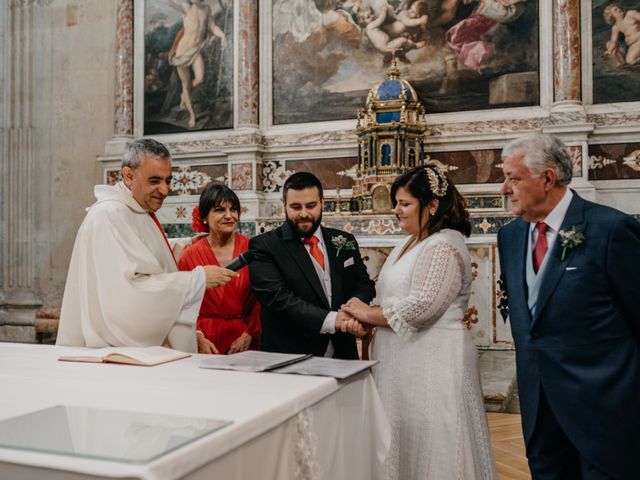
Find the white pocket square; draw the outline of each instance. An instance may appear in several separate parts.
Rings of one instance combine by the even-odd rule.
[[[351,257],[344,262],[343,267],[347,267],[353,265],[354,263],[354,259],[355,258]]]
[[[572,271],[577,269],[577,267],[566,267],[566,269],[564,270],[568,271]]]

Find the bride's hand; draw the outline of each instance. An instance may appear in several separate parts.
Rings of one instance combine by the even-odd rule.
[[[371,311],[372,307],[355,297],[352,297],[346,304],[341,305],[341,311],[345,312],[361,322],[368,323],[368,316]]]

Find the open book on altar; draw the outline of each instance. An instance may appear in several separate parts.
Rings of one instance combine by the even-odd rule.
[[[345,360],[321,357],[314,357],[309,354],[290,354],[256,351],[251,350],[229,355],[217,355],[201,360],[200,368],[256,372],[290,373],[295,374],[332,377],[338,379],[346,379],[362,371],[370,368],[378,362],[374,361]]]
[[[190,357],[189,353],[182,352],[159,346],[153,346],[149,347],[109,347],[92,350],[88,350],[84,353],[80,355],[59,356],[58,360],[63,361],[79,362],[100,363],[115,363],[142,366],[152,366]]]

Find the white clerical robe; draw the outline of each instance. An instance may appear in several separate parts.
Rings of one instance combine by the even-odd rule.
[[[93,189],[97,200],[90,208],[78,232],[74,246],[64,294],[56,344],[94,347],[115,346],[144,346],[163,345],[186,351],[196,351],[195,320],[199,303],[196,307],[193,322],[176,323],[189,297],[189,290],[192,278],[197,272],[180,272],[162,233],[151,217],[122,185],[111,186],[99,185]]]

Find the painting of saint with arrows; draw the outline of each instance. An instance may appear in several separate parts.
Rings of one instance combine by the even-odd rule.
[[[144,100],[144,135],[231,128],[233,123],[233,0],[149,0],[145,3]]]

